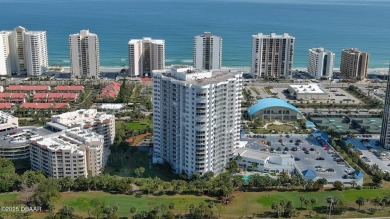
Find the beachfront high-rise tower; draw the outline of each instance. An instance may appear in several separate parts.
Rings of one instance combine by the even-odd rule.
[[[367,77],[367,73],[369,60],[369,54],[365,52],[360,51],[356,48],[350,48],[348,49],[343,49],[342,52],[341,57],[340,72],[345,75],[352,79],[354,79],[361,80],[366,78]]]
[[[71,70],[72,76],[76,78],[89,78],[93,79],[95,78],[99,78],[100,68],[99,40],[97,35],[88,31],[90,30],[81,30],[80,33],[74,34],[69,35],[70,58]]]
[[[308,73],[312,75],[315,79],[328,79],[333,77],[334,58],[335,54],[333,52],[326,50],[323,48],[313,48],[309,50],[308,66],[307,69]]]
[[[14,74],[32,76],[39,76],[46,72],[48,68],[48,55],[46,33],[45,31],[29,31],[21,26],[17,26],[13,31],[1,31],[2,42],[3,46],[0,45],[1,49],[2,56],[6,57],[6,63],[5,65],[8,73],[6,74],[10,75]],[[2,60],[4,59],[0,58]]]
[[[387,149],[390,149],[390,64],[389,67],[387,78],[388,76],[387,82],[387,86],[385,100],[383,113],[382,118],[382,123],[380,139],[380,145]]]
[[[27,72],[27,76],[39,76],[46,72],[48,68],[48,55],[46,35],[46,31],[29,31],[25,33],[24,41],[25,39],[25,65]]]
[[[209,171],[219,174],[224,171],[227,165],[239,143],[240,130],[242,80],[242,74],[224,71],[216,71],[198,70],[191,67],[183,66],[166,71],[153,71],[153,104],[154,110],[153,115],[153,137],[154,141],[153,154],[153,163],[169,162],[176,173],[180,174],[185,173],[188,177],[195,173],[203,174]]]
[[[0,76],[11,76],[11,58],[9,42],[9,38],[10,32],[6,31],[1,31],[0,34]]]
[[[209,32],[204,32],[202,35],[195,36],[193,44],[194,45],[193,52],[193,64],[196,69],[212,70],[213,69],[220,69],[222,64],[222,37],[213,35]]]
[[[282,35],[276,35],[274,32],[269,35],[264,35],[262,32],[256,35],[252,35],[252,57],[251,72],[255,77],[260,78],[268,79],[277,78],[291,78],[292,72],[294,49],[295,37],[288,35],[290,34],[285,33]]]
[[[165,40],[160,40],[154,39],[147,37],[141,39],[131,39],[128,43],[129,68],[129,76],[141,76],[150,75],[153,70],[163,70],[165,67]]]

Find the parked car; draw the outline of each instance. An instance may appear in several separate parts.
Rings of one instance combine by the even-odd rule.
[[[300,158],[296,157],[293,159],[296,161],[300,161]]]
[[[314,148],[310,148],[310,151],[315,151],[315,149]]]
[[[310,154],[310,152],[308,151],[303,152],[306,154]]]
[[[321,157],[317,157],[316,160],[325,160],[325,158]]]

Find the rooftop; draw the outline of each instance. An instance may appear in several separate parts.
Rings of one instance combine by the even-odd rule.
[[[82,86],[66,86],[60,85],[55,87],[55,91],[83,91],[84,89],[84,87]]]
[[[171,78],[171,80],[183,81],[187,84],[200,85],[206,85],[213,84],[221,82],[225,82],[229,80],[237,77],[241,77],[241,73],[228,71],[219,70],[205,71],[200,70],[187,66],[174,66],[170,71],[166,72],[157,71],[153,74],[160,74],[164,77]]]
[[[49,86],[41,85],[34,86],[26,85],[28,86],[20,85],[9,85],[6,89],[10,91],[37,91],[46,90],[50,90],[50,88]]]
[[[268,35],[261,33],[256,34],[258,35],[252,35],[252,37],[257,38],[294,38],[292,39],[296,38],[292,36],[287,33],[283,33],[282,35],[278,35],[275,33],[271,33]]]
[[[10,147],[17,146],[23,144],[29,143],[29,139],[35,137],[49,135],[55,133],[52,131],[42,127],[29,126],[27,127],[21,127],[3,132],[0,133],[0,146],[3,147]]]
[[[86,130],[85,130],[78,127],[69,129],[56,133],[51,134],[44,136],[39,136],[31,138],[31,142],[40,146],[48,149],[54,151],[65,150],[69,150],[80,155],[83,155],[85,150],[89,147],[96,147],[94,146],[101,147],[103,144],[103,136],[99,135],[94,132]]]
[[[290,109],[299,113],[301,113],[299,109],[283,100],[276,98],[265,98],[257,101],[258,102],[247,109],[249,110],[247,110],[250,116],[251,116],[258,112],[267,108],[276,107],[282,107]]]
[[[0,124],[6,123],[9,121],[7,120],[18,118],[14,116],[9,113],[1,111],[0,112]]]
[[[258,159],[265,160],[269,158],[270,157],[290,158],[292,158],[292,155],[290,154],[281,154],[269,153],[261,151],[245,148],[238,148],[240,149],[236,149],[235,154],[240,154],[240,156],[245,157],[247,157],[253,159]]]
[[[306,85],[290,85],[291,88],[294,89],[297,94],[302,94],[306,93],[315,94],[325,94],[326,92],[317,84],[308,84]]]

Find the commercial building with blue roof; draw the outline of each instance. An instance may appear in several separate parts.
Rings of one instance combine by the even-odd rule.
[[[263,120],[280,120],[284,121],[289,120],[296,120],[300,118],[303,118],[301,111],[294,106],[290,104],[283,100],[276,98],[265,98],[257,101],[257,103],[248,108],[247,113],[253,118],[259,118]]]

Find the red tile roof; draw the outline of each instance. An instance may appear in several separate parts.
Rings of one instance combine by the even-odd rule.
[[[0,93],[0,98],[7,98],[16,99],[14,98],[20,99],[24,98],[28,95],[25,93]]]
[[[60,93],[49,93],[48,96],[48,98],[52,98],[57,99],[62,98],[62,95],[64,94]]]
[[[141,81],[144,82],[149,82],[153,79],[151,78],[141,78]]]
[[[64,108],[69,108],[69,104],[67,103],[22,103],[20,107],[20,108],[33,109],[46,109],[53,108],[57,109]]]
[[[55,89],[57,91],[83,91],[84,89],[84,87],[82,86],[56,86]]]
[[[46,99],[48,95],[48,93],[35,93],[34,95],[34,99]]]
[[[22,99],[26,97],[28,95],[25,93],[12,93],[11,95],[11,99]]]
[[[0,98],[9,98],[11,94],[12,93],[0,93]]]
[[[54,108],[58,109],[61,108],[69,108],[69,104],[67,103],[54,103]]]
[[[99,95],[98,94],[97,99],[110,98],[116,98],[118,95],[120,90],[121,84],[120,84],[116,82],[111,82],[111,83],[102,88]]]
[[[0,109],[10,109],[12,107],[12,103],[0,103]]]
[[[63,93],[63,97],[61,98],[68,99],[75,99],[79,96],[78,95],[77,93]]]
[[[52,104],[50,103],[32,103],[26,102],[28,103],[22,103],[20,106],[20,108],[33,109],[48,109],[52,107]]]
[[[41,91],[50,90],[50,87],[48,86],[43,85],[31,86],[15,85],[11,85],[7,87],[7,90],[12,91]]]

